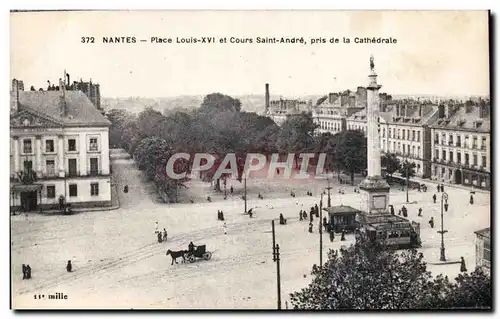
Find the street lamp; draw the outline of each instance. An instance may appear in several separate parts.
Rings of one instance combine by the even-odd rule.
[[[444,230],[443,219],[443,207],[445,212],[449,211],[448,210],[448,204],[447,202],[448,198],[448,194],[445,192],[442,193],[441,202],[441,230],[437,232],[441,234],[440,260],[441,261],[446,261],[445,252],[444,239],[444,235],[447,231],[448,230]]]
[[[322,266],[322,250],[323,246],[322,235],[323,232],[322,231],[323,224],[322,223],[322,217],[323,199],[323,193],[321,193],[320,206],[319,205],[320,215],[319,227],[320,239],[320,269]]]
[[[331,207],[331,197],[330,192],[332,188],[330,185],[330,181],[327,177],[328,187],[326,188],[328,191],[328,196],[327,207]]]

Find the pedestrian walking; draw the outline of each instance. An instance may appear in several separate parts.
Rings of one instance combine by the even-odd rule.
[[[68,260],[66,267],[67,271],[68,272],[72,272],[72,267],[71,260]]]
[[[26,279],[31,279],[31,271],[32,271],[30,266],[29,265],[28,263],[26,266]]]
[[[317,204],[315,204],[315,209],[316,217],[319,218],[320,217],[319,214],[319,208]]]
[[[332,229],[329,233],[330,241],[333,242],[335,237],[334,231]]]
[[[464,257],[461,257],[461,262],[460,271],[463,272],[467,272],[467,270],[465,262]]]
[[[393,205],[390,205],[390,211],[392,215],[395,215],[395,210]]]
[[[473,205],[474,203],[474,199],[473,195],[470,195],[470,204]]]
[[[161,232],[158,232],[157,235],[157,239],[160,244],[163,240]]]
[[[155,234],[158,234],[159,232],[159,226],[158,222],[155,222]]]
[[[227,234],[227,226],[225,222],[224,222],[223,226],[224,234]]]
[[[444,186],[445,185],[441,184],[441,192],[444,192]]]
[[[128,185],[125,185],[124,188],[123,192],[124,190],[124,193],[128,193],[129,188]]]
[[[418,216],[421,217],[422,215],[422,209],[420,206]]]
[[[327,218],[325,217],[323,217],[323,224],[325,231],[326,232],[327,232],[328,226]]]
[[[308,228],[309,233],[312,233],[313,231],[313,224],[311,221],[309,224],[309,230]]]
[[[22,265],[23,279],[22,277],[23,281],[25,279],[27,279],[27,275],[26,266],[27,265],[23,264]]]
[[[437,197],[436,194],[433,194],[432,199],[433,197],[433,202],[435,205]]]
[[[165,228],[163,230],[163,241],[165,241],[166,243],[168,234]]]
[[[432,216],[430,220],[429,219],[429,223],[432,229],[433,227],[434,229],[434,220]]]
[[[345,241],[345,230],[343,229],[341,233],[341,239],[339,240],[344,241]]]
[[[402,214],[402,212],[400,208],[398,211],[398,215],[401,216]]]
[[[231,186],[230,189],[230,193],[233,194],[234,190],[233,186]]]

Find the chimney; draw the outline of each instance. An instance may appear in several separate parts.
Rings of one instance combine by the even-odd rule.
[[[419,104],[418,109],[418,114],[421,119],[422,116],[422,104]]]
[[[438,118],[441,119],[445,117],[445,108],[444,104],[440,104],[438,107]]]
[[[66,73],[66,77],[67,83],[66,85],[69,87],[71,82],[70,81],[70,74],[68,73]]]
[[[267,82],[265,85],[265,109],[266,113],[268,112],[270,105],[270,98],[269,85]]]
[[[329,93],[328,98],[329,103],[332,104],[334,100],[334,93]]]
[[[454,109],[453,105],[449,104],[445,107],[445,114],[444,114],[446,119],[449,119],[453,114],[453,109]]]
[[[18,80],[14,79],[12,81],[12,90],[10,98],[11,98],[11,103],[10,110],[11,114],[18,112],[19,108],[19,85]]]
[[[97,109],[101,110],[101,106],[100,91],[100,86],[101,85],[97,84],[95,86],[95,95],[96,105]]]
[[[62,93],[60,96],[60,116],[62,117],[67,116],[67,107],[66,103],[65,94],[66,92],[64,83],[62,79],[60,77],[59,82],[59,87],[62,92]]]
[[[488,106],[485,101],[481,99],[479,106],[479,117],[481,118],[485,118],[487,117],[489,112],[488,111]]]

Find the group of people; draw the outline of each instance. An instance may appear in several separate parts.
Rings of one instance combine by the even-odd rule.
[[[159,226],[158,222],[155,222],[155,234],[157,237],[158,242],[160,243],[164,241],[166,242],[167,240],[168,234],[165,228],[161,231],[159,230]]]
[[[31,279],[31,266],[30,268],[29,264],[25,265],[26,264],[22,264],[23,280],[26,279]]]

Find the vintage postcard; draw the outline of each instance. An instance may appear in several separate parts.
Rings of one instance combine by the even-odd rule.
[[[11,309],[152,309],[393,310],[492,309],[490,218],[492,151],[490,84],[490,11],[10,11],[10,193]]]

